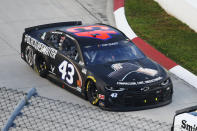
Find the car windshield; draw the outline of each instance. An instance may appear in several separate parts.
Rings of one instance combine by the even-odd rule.
[[[87,65],[104,64],[104,63],[120,61],[130,60],[144,58],[145,56],[132,42],[125,40],[121,41],[112,43],[102,44],[101,44],[89,46],[84,46],[83,49],[83,54],[85,62]]]

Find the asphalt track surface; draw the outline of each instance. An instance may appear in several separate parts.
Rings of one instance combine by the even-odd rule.
[[[115,25],[113,16],[112,15],[113,11],[113,7],[112,0],[101,0],[97,1],[93,0],[22,0],[18,1],[14,0],[0,0],[0,86],[3,87],[12,88],[25,91],[33,87],[37,89],[39,95],[48,97],[53,99],[66,101],[71,102],[75,104],[85,105],[89,107],[98,108],[93,106],[87,101],[57,86],[48,80],[40,77],[20,58],[20,46],[22,35],[24,28],[41,24],[57,22],[79,20],[83,21],[85,24],[89,23],[89,24],[101,22],[110,24],[114,26]],[[197,105],[197,90],[175,76],[171,75],[173,81],[174,87],[174,91],[173,102],[169,105],[153,109],[139,111],[135,111],[125,112],[125,114],[131,114],[134,116],[138,116],[148,118],[154,120],[158,120],[162,122],[166,122],[171,123],[173,119],[174,112],[179,109],[190,106]]]

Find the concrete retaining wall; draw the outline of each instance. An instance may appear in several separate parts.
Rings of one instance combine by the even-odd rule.
[[[180,20],[184,23],[186,23],[189,27],[197,32],[197,0],[154,0],[159,3],[159,4],[166,12]]]

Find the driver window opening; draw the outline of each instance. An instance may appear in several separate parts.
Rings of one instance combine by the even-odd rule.
[[[71,59],[77,62],[79,62],[80,61],[79,54],[77,50],[76,44],[74,40],[73,40],[65,34],[61,32],[50,32],[46,33],[43,33],[43,36],[42,34],[41,39],[44,39],[45,41],[46,42],[53,47]]]

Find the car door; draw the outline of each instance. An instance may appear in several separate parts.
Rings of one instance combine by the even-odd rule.
[[[82,58],[79,47],[76,40],[72,37],[65,33],[56,31],[57,32],[51,32],[46,34],[46,39],[48,39],[48,45],[58,50],[58,52],[55,59],[50,59],[50,61],[49,68],[50,66],[49,72],[62,82],[63,84],[80,92],[81,92],[81,88],[83,84],[83,78],[81,72],[81,68],[80,63],[84,63],[82,62]]]
[[[55,58],[48,57],[46,58],[47,64],[47,68],[49,73],[54,76],[56,77],[56,74],[57,70],[55,66],[56,61],[58,58],[59,50],[58,52],[58,47],[57,43],[58,45],[58,39],[60,38],[58,38],[60,34],[62,34],[61,32],[53,31],[48,31],[50,32],[46,32],[42,33],[40,37],[47,45],[48,46],[51,48],[53,48],[57,50],[57,54],[56,54]]]

